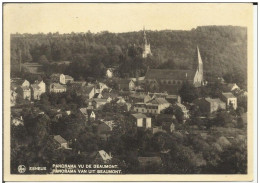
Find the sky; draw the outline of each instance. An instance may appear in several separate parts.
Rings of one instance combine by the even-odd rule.
[[[81,32],[85,32],[89,31],[94,33],[103,31],[116,32],[114,33],[138,31],[142,30],[144,26],[148,30],[190,30],[198,26],[213,25],[223,25],[248,26],[252,21],[252,9],[253,5],[250,3],[72,3],[65,3],[61,4],[55,3],[42,3],[22,4],[4,4],[4,27],[11,33],[42,33],[57,32],[62,33]]]

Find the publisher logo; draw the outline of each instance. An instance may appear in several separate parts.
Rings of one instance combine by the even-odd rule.
[[[20,173],[24,173],[26,171],[26,167],[23,165],[19,165],[18,168],[18,172]]]

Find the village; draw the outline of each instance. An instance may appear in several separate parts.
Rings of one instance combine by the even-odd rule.
[[[230,147],[246,145],[247,108],[245,102],[247,98],[247,91],[241,88],[235,83],[228,83],[221,77],[215,78],[215,82],[208,81],[204,76],[203,63],[199,49],[197,45],[195,62],[192,70],[150,69],[148,68],[144,76],[133,78],[121,78],[116,75],[116,67],[106,69],[106,75],[104,79],[90,82],[83,80],[75,80],[72,76],[61,73],[50,74],[47,80],[38,79],[31,83],[24,78],[11,78],[11,127],[18,132],[20,127],[26,127],[28,133],[36,138],[28,140],[25,136],[13,143],[19,146],[31,143],[35,140],[48,146],[57,156],[61,156],[61,151],[65,153],[65,157],[75,154],[75,158],[69,158],[63,161],[72,163],[79,161],[95,164],[118,164],[123,173],[159,173],[168,173],[169,167],[175,173],[183,172],[182,167],[176,168],[176,164],[180,163],[180,160],[173,160],[180,158],[184,153],[192,170],[200,168],[201,172],[205,171],[203,167],[208,171],[217,164],[221,162],[221,158],[213,159]],[[144,44],[142,58],[153,56],[144,31]],[[173,149],[173,143],[180,148]],[[191,149],[184,149],[191,146]],[[207,93],[202,96],[202,92]]]

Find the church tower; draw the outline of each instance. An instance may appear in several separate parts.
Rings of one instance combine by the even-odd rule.
[[[196,61],[194,63],[195,74],[194,79],[194,85],[195,87],[199,87],[203,85],[203,64],[200,53],[198,46],[197,45],[196,54],[196,58],[195,56]]]
[[[143,47],[143,51],[142,56],[143,58],[147,58],[148,55],[152,55],[150,47],[150,43],[149,45],[146,37],[145,27],[143,30],[144,36],[143,45],[144,43]]]

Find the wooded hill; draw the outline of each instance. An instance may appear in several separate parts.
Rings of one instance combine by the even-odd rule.
[[[238,72],[246,81],[247,61],[247,30],[245,27],[231,26],[203,26],[187,31],[175,31],[171,30],[155,31],[146,31],[148,41],[151,45],[151,50],[153,54],[152,61],[147,64],[150,68],[191,68],[197,46],[199,47],[204,65],[204,69],[206,73],[214,74],[221,76],[227,73],[236,75]],[[135,57],[129,53],[130,48],[138,48],[140,54],[143,40],[143,32],[111,33],[105,31],[95,34],[90,32],[82,33],[61,34],[57,33],[41,34],[11,34],[11,56],[12,72],[17,72],[20,55],[21,53],[21,63],[32,62],[46,63],[62,61],[70,61],[75,62],[80,60],[89,66],[98,63],[102,68],[114,66],[119,66],[126,62],[131,62],[131,59],[127,59],[128,56]]]

